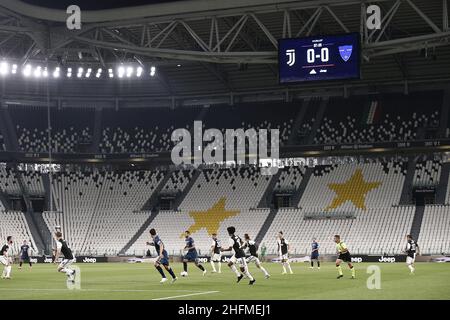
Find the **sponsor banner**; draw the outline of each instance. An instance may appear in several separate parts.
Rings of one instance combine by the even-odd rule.
[[[303,257],[295,257],[289,258],[289,262],[292,263],[299,263],[310,262],[311,260],[310,256],[305,256]],[[278,257],[270,260],[272,261],[270,262],[277,263],[281,263],[281,259],[282,258]]]
[[[389,263],[402,262],[406,262],[406,255],[387,255],[383,256],[377,255],[352,255],[352,261],[350,262],[357,263],[369,262],[372,263]]]
[[[201,263],[207,263],[211,261],[211,257],[209,256],[198,256],[198,261]],[[221,258],[221,262],[224,263],[228,263],[231,257],[232,257],[231,255],[227,255],[227,256],[222,255]]]
[[[80,257],[76,257],[76,262],[79,263],[93,263],[106,262],[108,261],[107,257],[102,256],[98,257],[90,256],[78,256]],[[34,256],[29,258],[32,263],[50,263],[54,262],[52,256]],[[57,262],[60,263],[63,259],[64,258],[59,258]]]
[[[446,256],[442,256],[440,257],[436,257],[431,260],[433,262],[441,263],[450,262],[450,257]]]

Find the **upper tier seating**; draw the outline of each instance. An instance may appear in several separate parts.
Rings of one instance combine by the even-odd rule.
[[[442,105],[442,92],[417,92],[407,96],[395,94],[388,95],[384,97],[374,97],[370,99],[360,96],[355,96],[348,98],[331,98],[322,122],[314,140],[315,144],[340,143],[354,143],[388,141],[399,141],[414,140],[418,138],[418,129],[439,127],[439,111]]]
[[[175,110],[167,108],[131,108],[115,110],[104,109],[103,114],[103,124],[102,139],[100,145],[101,152],[105,153],[148,152],[163,151],[170,150],[174,144],[171,140],[171,135],[174,130],[180,128],[190,129],[193,125],[194,120],[199,112],[199,108],[179,108]]]
[[[0,133],[0,151],[2,151],[6,150],[6,147],[4,142],[4,138],[1,132]]]
[[[299,103],[262,103],[260,104],[241,104],[234,106],[212,106],[203,121],[204,129],[215,128],[220,129],[224,135],[226,129],[237,129],[241,128],[245,130],[252,128],[257,132],[261,129],[279,129],[280,145],[286,144],[290,136],[295,118],[299,110]]]
[[[93,109],[83,108],[63,108],[61,109],[51,108],[51,115],[52,151],[56,153],[65,153],[86,152],[86,147],[92,143],[92,135],[94,123],[94,118]],[[13,108],[9,108],[9,112],[16,126],[19,148],[25,152],[48,152],[48,132],[47,109],[42,107],[20,106],[14,106]]]

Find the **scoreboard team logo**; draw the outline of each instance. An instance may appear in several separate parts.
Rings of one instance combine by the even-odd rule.
[[[351,55],[352,55],[353,47],[352,45],[347,45],[343,46],[339,46],[339,52],[342,59],[346,62],[350,59]]]
[[[295,64],[295,49],[288,49],[287,51],[286,49],[286,54],[288,57],[289,58],[287,62],[287,65],[291,67],[292,66]]]

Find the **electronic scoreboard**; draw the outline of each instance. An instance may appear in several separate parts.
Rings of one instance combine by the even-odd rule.
[[[340,35],[318,36],[302,38],[279,39],[279,80],[281,84],[301,82],[328,80],[356,79],[360,78],[360,42],[358,33],[349,33],[351,34]]]

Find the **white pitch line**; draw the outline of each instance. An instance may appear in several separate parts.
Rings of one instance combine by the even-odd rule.
[[[154,300],[166,300],[179,298],[191,296],[198,295],[202,295],[215,293],[219,293],[219,291],[206,291],[208,292],[203,292],[193,293],[189,294],[181,295],[166,297],[151,299]]]
[[[188,292],[196,294],[203,294],[204,292],[189,290],[166,289],[162,290],[153,289],[75,289],[71,290],[66,288],[62,289],[56,288],[0,288],[0,291],[60,291],[75,292],[80,291],[103,292],[160,292],[164,291],[179,292]]]

